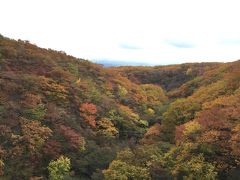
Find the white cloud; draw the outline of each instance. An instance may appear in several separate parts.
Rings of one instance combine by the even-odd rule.
[[[160,64],[201,61],[230,61],[240,58],[240,45],[236,39],[240,39],[240,28],[239,19],[240,15],[239,6],[239,2],[234,0],[180,0],[111,0],[33,0],[1,0],[0,4],[1,8],[0,15],[0,33],[11,38],[28,40],[42,47],[63,50],[72,55],[88,59],[106,59],[132,61],[150,62]],[[178,48],[182,45],[195,45],[190,48]],[[132,47],[139,47],[137,50],[133,48],[124,49],[121,45]],[[175,42],[175,46],[169,42]]]

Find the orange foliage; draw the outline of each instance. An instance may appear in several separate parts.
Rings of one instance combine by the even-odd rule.
[[[160,134],[161,125],[158,123],[155,124],[148,129],[144,136],[146,138],[153,136],[159,136]]]
[[[134,120],[139,119],[138,113],[137,115],[132,109],[127,106],[120,104],[118,104],[118,107],[121,112],[122,113],[127,116],[131,118],[132,119],[136,119]]]
[[[232,151],[234,152],[231,152],[235,155],[239,155],[240,153],[240,124],[237,125],[237,126],[233,128],[232,133],[232,134],[231,138],[229,142],[231,145]],[[240,165],[240,162],[239,163]]]
[[[177,126],[175,130],[175,140],[176,144],[179,144],[183,139],[183,133],[185,129],[185,125],[183,124],[178,126]]]
[[[45,140],[47,140],[52,134],[52,130],[47,127],[40,125],[42,124],[38,121],[32,121],[25,119],[22,118],[21,120],[21,124],[23,136],[24,140],[26,141],[30,152],[35,152],[44,144]]]
[[[66,102],[66,97],[67,99],[68,92],[65,86],[62,85],[57,83],[54,81],[50,79],[43,77],[39,80],[42,82],[38,82],[41,84],[41,87],[46,96],[50,97],[50,98],[59,102],[59,101]]]
[[[95,113],[96,115],[97,111],[96,105],[95,105],[91,103],[83,103],[80,107],[80,116],[82,116],[84,118],[85,122],[89,124],[91,127],[95,128],[96,126],[96,118]]]

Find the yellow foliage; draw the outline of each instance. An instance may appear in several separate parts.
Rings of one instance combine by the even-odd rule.
[[[4,163],[1,159],[0,161],[0,176],[3,176],[4,174],[3,170],[4,166]]]
[[[148,108],[145,112],[149,115],[154,115],[155,113],[155,112],[152,108]]]
[[[118,131],[114,126],[115,125],[111,122],[112,121],[106,118],[102,118],[100,121],[99,120],[97,124],[98,130],[98,134],[103,135],[109,137],[113,137],[117,136],[119,132]]]
[[[197,122],[195,121],[191,121],[189,122],[184,125],[185,127],[184,131],[183,132],[185,136],[188,136],[193,134],[197,132],[201,129],[201,125]]]
[[[80,78],[76,81],[76,85],[79,86],[81,82],[81,78]]]

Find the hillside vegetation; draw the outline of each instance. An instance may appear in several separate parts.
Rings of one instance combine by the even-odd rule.
[[[237,179],[240,175],[240,61],[229,63],[196,63],[166,66],[146,67],[115,67],[107,68],[83,59],[78,59],[63,52],[40,48],[26,41],[19,40],[17,41],[0,36],[0,171],[1,179],[12,179],[16,180],[29,179],[33,180],[42,179],[92,179],[123,180],[132,179],[136,180],[161,179]]]

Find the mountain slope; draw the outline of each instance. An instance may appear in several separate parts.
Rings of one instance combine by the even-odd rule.
[[[163,114],[161,124],[155,124],[149,128],[143,139],[141,141],[142,145],[129,152],[134,158],[129,161],[128,157],[117,157],[118,161],[114,160],[105,174],[112,177],[109,173],[119,172],[119,170],[113,168],[111,165],[119,161],[127,162],[134,166],[139,167],[138,163],[132,160],[144,157],[143,163],[152,163],[148,169],[148,175],[153,179],[171,179],[172,176],[178,179],[186,178],[187,179],[238,179],[240,172],[240,155],[239,150],[240,136],[239,132],[240,118],[239,98],[240,86],[240,61],[230,63],[220,64],[206,70],[200,75],[194,77],[180,86],[167,92],[167,94],[171,102]],[[176,145],[172,147],[166,142],[170,142]],[[153,154],[158,157],[152,159]],[[148,149],[151,153],[142,150]],[[140,166],[144,168],[148,166]],[[141,156],[138,155],[141,151]]]
[[[131,141],[139,139],[145,132],[152,115],[144,113],[146,110],[157,108],[168,100],[160,86],[148,85],[139,85],[132,82],[118,73],[111,70],[82,59],[77,59],[64,53],[51,50],[42,49],[25,41],[17,41],[2,37],[0,39],[0,64],[1,68],[0,77],[0,89],[1,147],[3,153],[1,157],[5,165],[4,174],[7,178],[15,178],[22,179],[36,175],[41,176],[46,174],[46,169],[50,160],[55,158],[62,154],[66,155],[72,159],[72,169],[78,177],[85,178],[89,178],[94,173],[102,173],[98,169],[106,168],[108,164],[113,158],[117,150],[125,146]],[[103,158],[97,162],[92,161],[99,156]],[[154,92],[161,92],[154,96],[148,92],[155,93]],[[86,149],[82,153],[81,149]]]
[[[83,59],[78,59],[63,52],[40,48],[26,41],[17,41],[1,36],[0,41],[0,173],[4,179],[47,179],[53,170],[49,166],[55,162],[62,162],[61,155],[70,158],[71,172],[65,174],[66,178],[83,179],[153,179],[191,178],[204,179],[226,178],[234,175],[239,167],[239,135],[240,113],[239,103],[240,71],[240,61],[229,63],[200,63],[155,67],[116,67],[106,68]]]

